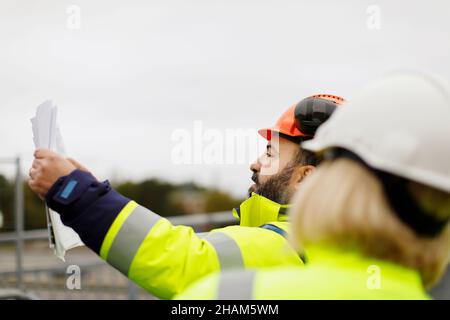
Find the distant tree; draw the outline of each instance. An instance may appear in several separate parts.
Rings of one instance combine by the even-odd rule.
[[[170,210],[169,201],[169,197],[172,191],[176,189],[176,187],[169,183],[161,181],[157,179],[149,179],[138,183],[132,182],[126,182],[115,187],[117,191],[127,197],[137,202],[143,206],[152,210],[163,216],[168,216],[178,214]]]
[[[24,212],[25,216],[24,221],[24,227],[26,230],[44,228],[46,227],[46,220],[44,203],[40,198],[31,191],[26,182],[25,181],[23,186],[24,194]],[[1,231],[7,232],[13,231],[15,228],[15,184],[7,180],[4,176],[0,174],[0,209],[3,213],[4,217],[4,224]]]
[[[25,230],[35,229],[46,228],[46,217],[44,201],[42,200],[34,193],[32,191],[25,182],[24,188],[25,208]]]
[[[14,187],[4,176],[0,174],[0,209],[3,213],[4,219],[3,224],[3,228],[0,229],[2,231],[12,231],[14,228]]]
[[[233,197],[227,193],[217,190],[206,191],[206,212],[211,212],[231,210],[233,208],[238,207],[242,200],[243,199],[238,199]]]

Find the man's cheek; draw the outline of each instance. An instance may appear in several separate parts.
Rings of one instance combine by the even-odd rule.
[[[278,173],[280,168],[280,164],[279,159],[275,158],[272,159],[266,163],[263,164],[260,171],[260,175],[263,176],[269,176],[274,175]]]

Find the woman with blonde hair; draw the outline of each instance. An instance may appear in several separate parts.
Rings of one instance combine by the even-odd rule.
[[[314,139],[303,143],[303,147],[320,155],[324,161],[302,185],[297,194],[291,212],[293,245],[306,254],[307,262],[306,267],[283,267],[255,270],[238,270],[209,276],[198,282],[177,298],[182,299],[428,299],[426,290],[439,281],[448,264],[450,251],[450,98],[450,88],[444,80],[428,73],[411,71],[395,73],[375,83],[333,115],[319,130]]]

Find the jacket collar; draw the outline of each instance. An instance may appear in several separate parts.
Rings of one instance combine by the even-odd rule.
[[[287,211],[291,204],[286,204],[282,205],[255,193],[252,193],[251,197],[246,200],[237,208],[233,209],[233,215],[240,220],[240,226],[258,227],[271,222],[282,221],[287,221]]]

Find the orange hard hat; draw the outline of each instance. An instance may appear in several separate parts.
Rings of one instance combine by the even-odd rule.
[[[320,101],[331,102],[335,105],[340,105],[346,101],[341,97],[329,94],[317,94],[304,99],[298,103],[295,104],[286,110],[281,116],[276,123],[274,127],[262,129],[258,130],[259,134],[270,141],[274,132],[282,134],[291,137],[295,138],[306,137],[313,135],[307,132],[302,132],[299,127],[301,127],[299,123],[301,119],[299,120],[297,115],[299,106],[304,105],[308,102],[314,103]],[[328,117],[319,123],[325,122],[326,120],[334,109],[329,112]],[[316,122],[316,126],[318,126],[317,121]]]

